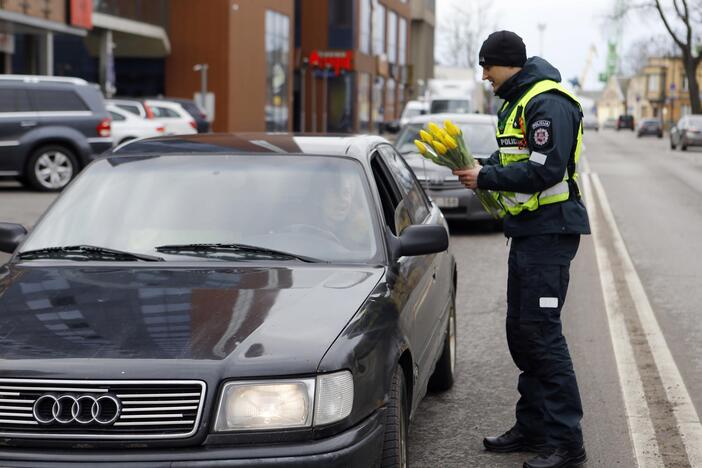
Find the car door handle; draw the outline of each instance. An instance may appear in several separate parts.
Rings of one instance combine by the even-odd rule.
[[[22,121],[21,123],[21,127],[32,127],[37,125],[37,122],[35,121]]]
[[[433,271],[432,278],[435,282],[436,278],[436,266],[434,266]]]

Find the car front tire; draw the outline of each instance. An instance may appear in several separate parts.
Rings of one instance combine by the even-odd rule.
[[[384,439],[382,455],[381,468],[405,468],[408,464],[408,448],[407,444],[409,423],[409,406],[407,392],[403,370],[399,364],[395,370],[392,381],[390,392],[390,400],[388,404],[386,415]]]
[[[28,161],[26,169],[25,177],[28,182],[34,189],[45,192],[58,191],[62,190],[74,177],[77,173],[79,168],[77,159],[73,152],[64,146],[60,145],[47,145],[38,148],[33,152]]]

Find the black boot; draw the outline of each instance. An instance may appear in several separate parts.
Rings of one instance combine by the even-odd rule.
[[[515,452],[519,451],[538,452],[545,447],[544,439],[528,439],[518,428],[514,427],[498,437],[485,437],[483,441],[486,450],[501,453]]]
[[[523,468],[557,468],[576,467],[581,465],[586,462],[587,458],[584,447],[574,449],[560,448],[550,450],[524,463]]]

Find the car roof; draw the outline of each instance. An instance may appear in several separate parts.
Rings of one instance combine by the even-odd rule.
[[[439,114],[426,114],[413,117],[409,120],[408,124],[414,124],[419,123],[424,124],[430,122],[442,122],[445,120],[450,120],[455,123],[468,124],[489,124],[494,125],[496,122],[496,116],[485,114],[479,114],[471,113],[473,114],[459,113],[441,113]]]
[[[328,135],[277,133],[205,133],[207,134],[176,135],[135,140],[115,148],[109,156],[132,156],[154,154],[164,155],[169,154],[205,154],[209,155],[256,154],[302,154],[351,157],[362,162],[368,162],[372,147],[380,143],[389,143],[382,137],[371,135]]]

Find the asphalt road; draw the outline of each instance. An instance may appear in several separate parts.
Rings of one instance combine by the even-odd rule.
[[[641,297],[631,286],[622,249],[617,250],[616,233],[607,222],[606,205],[589,190],[588,208],[600,235],[583,237],[579,252],[571,268],[571,283],[563,314],[565,330],[580,385],[585,414],[583,427],[589,459],[586,467],[696,466],[695,449],[688,446],[700,432],[694,417],[702,413],[702,326],[698,305],[702,300],[699,259],[702,234],[702,150],[670,151],[666,139],[638,139],[630,132],[606,131],[586,134],[584,186],[600,180],[624,247],[662,333],[664,349],[668,349],[673,360],[666,362],[641,313]],[[518,467],[530,454],[495,455],[482,450],[482,437],[501,433],[513,424],[517,371],[508,354],[504,325],[508,246],[503,235],[483,225],[451,224],[451,243],[459,265],[457,382],[450,392],[428,395],[413,418],[410,436],[410,461],[413,467]],[[0,221],[32,225],[55,196],[28,192],[13,182],[0,182]],[[617,334],[617,318],[625,324],[621,336]],[[629,348],[635,358],[627,360],[621,354]],[[0,253],[0,264],[9,257]],[[606,295],[607,280],[613,285]]]

